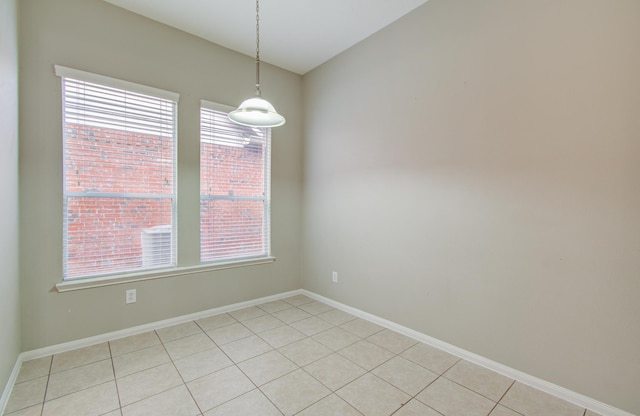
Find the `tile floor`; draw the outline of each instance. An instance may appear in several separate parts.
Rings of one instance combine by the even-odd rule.
[[[276,416],[289,415],[312,416],[442,416],[550,416],[598,416],[588,411],[424,344],[304,296],[300,295],[207,318],[26,362],[23,365],[4,414],[8,416],[73,416],[94,415],[117,416],[153,415],[182,416]]]

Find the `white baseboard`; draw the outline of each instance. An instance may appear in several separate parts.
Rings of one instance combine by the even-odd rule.
[[[493,361],[481,356],[398,324],[363,311],[343,304],[309,291],[301,290],[302,294],[351,314],[407,336],[421,342],[432,346],[475,364],[496,372],[517,381],[569,402],[597,413],[603,416],[635,416],[635,415],[575,392],[517,370]]]
[[[243,302],[223,306],[196,313],[181,316],[134,327],[73,341],[24,352],[19,355],[9,379],[0,398],[0,415],[3,414],[23,362],[93,345],[100,343],[146,332],[203,318],[244,308],[301,294],[303,290],[296,290]]]
[[[26,361],[93,345],[104,342],[139,334],[146,332],[203,318],[244,308],[301,294],[303,290],[292,291],[219,307],[191,314],[181,316],[125,329],[107,333],[91,337],[29,351],[21,354],[23,361]]]
[[[20,354],[17,359],[9,378],[6,384],[2,394],[0,397],[0,415],[3,415],[7,405],[9,398],[11,394],[19,373],[23,361],[23,354]]]
[[[567,401],[590,410],[604,416],[636,416],[630,413],[514,369],[450,344],[390,321],[303,289],[292,291],[215,308],[200,312],[160,321],[52,346],[26,352],[20,353],[0,400],[0,414],[3,413],[18,375],[22,362],[64,352],[153,330],[162,328],[244,308],[301,294],[322,302],[351,314],[402,334],[424,343],[440,349],[456,356]]]

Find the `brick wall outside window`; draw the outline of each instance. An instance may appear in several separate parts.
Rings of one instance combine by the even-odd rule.
[[[263,254],[263,236],[264,202],[245,200],[222,200],[208,201],[202,200],[200,206],[201,247],[202,261],[209,261],[229,257],[239,252],[247,256]],[[208,195],[246,197],[264,197],[264,173],[263,144],[250,143],[242,148],[203,142],[201,146],[201,195]]]
[[[67,192],[99,192],[141,194],[171,194],[173,184],[173,148],[170,140],[158,136],[83,125],[66,124],[65,184]],[[136,269],[142,266],[142,232],[157,226],[171,224],[171,200],[147,198],[79,197],[67,198],[66,276],[77,276],[87,267],[95,266],[105,273]],[[201,201],[200,207],[202,252],[212,250],[215,254],[206,260],[228,257],[232,249],[247,247],[247,255],[256,247],[260,247],[263,237],[263,201],[231,200]],[[264,175],[263,144],[252,143],[244,147],[236,147],[204,142],[201,146],[202,164],[208,168],[202,171],[200,188],[202,194],[236,196],[262,196]],[[134,259],[128,263],[122,263],[124,257]],[[109,148],[109,152],[99,150]]]
[[[66,124],[65,184],[67,192],[98,192],[140,194],[171,194],[173,183],[173,149],[172,140],[158,136],[83,125]],[[66,200],[67,246],[66,276],[76,276],[88,267],[96,266],[105,273],[137,268],[142,265],[141,231],[152,227],[171,223],[171,200],[139,197],[92,197],[72,196]],[[134,259],[126,263],[121,260],[128,257]]]

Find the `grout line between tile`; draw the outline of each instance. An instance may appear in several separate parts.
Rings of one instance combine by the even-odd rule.
[[[117,395],[120,414],[122,415],[122,401],[120,397],[120,393],[117,380],[114,361],[113,358],[113,353],[111,347],[111,342],[107,342],[109,350],[111,362],[112,369],[114,378],[114,382],[116,389],[116,393]]]
[[[47,392],[49,387],[49,383],[51,375],[53,364],[54,355],[52,355],[51,358],[49,365],[49,371],[47,375],[47,382],[43,398],[40,412],[40,416],[43,416],[44,412],[44,404],[45,406]]]
[[[179,377],[190,396],[201,414],[204,414],[204,412],[201,408],[199,404],[196,400],[179,370],[178,369],[173,359],[166,348],[165,344],[164,344],[161,339],[161,344],[169,357],[171,363],[178,374]],[[191,321],[194,322],[202,331],[202,328],[195,321]],[[206,336],[208,336],[205,331],[203,331]],[[212,339],[212,341],[215,346],[215,343]]]
[[[501,403],[501,402],[505,397],[507,394],[515,384],[517,380],[513,380],[509,387],[500,398],[497,403],[496,406],[497,408],[497,405],[500,405],[510,410],[519,415],[523,415],[521,413],[512,408]],[[586,413],[586,408],[585,411]]]
[[[449,370],[463,360],[458,359],[432,381],[414,395],[409,394],[402,389],[376,375],[373,371],[397,357],[403,357],[400,355],[417,344],[415,344],[403,349],[398,353],[390,350],[371,341],[370,338],[384,330],[384,327],[377,331],[363,338],[357,334],[348,330],[342,326],[358,318],[358,317],[338,325],[318,317],[319,314],[308,314],[326,322],[332,326],[316,334],[310,335],[304,334],[303,338],[296,340],[278,348],[275,348],[270,344],[258,333],[247,326],[244,321],[240,321],[231,315],[230,316],[237,322],[227,323],[211,330],[225,327],[236,323],[240,324],[252,334],[224,344],[218,344],[196,320],[191,321],[212,341],[214,348],[218,348],[223,355],[231,362],[231,365],[192,380],[193,381],[230,367],[232,365],[244,375],[251,383],[257,391],[261,394],[282,414],[281,410],[249,376],[242,369],[239,364],[275,351],[282,354],[279,350],[288,345],[308,339],[317,342],[330,350],[329,354],[315,360],[302,366],[294,362],[297,368],[263,384],[263,386],[282,378],[298,370],[301,370],[325,387],[330,393],[310,404],[296,413],[296,414],[315,405],[319,402],[334,394],[349,405],[353,409],[360,414],[363,414],[350,403],[342,398],[338,393],[338,391],[358,379],[368,374],[370,374],[393,387],[401,391],[409,397],[399,408],[393,411],[392,415],[396,414],[406,405],[413,400],[415,400],[440,414],[439,412],[417,399],[418,396],[441,378],[453,383],[488,400],[491,400],[494,404],[489,413],[493,412],[501,402],[514,385],[516,381],[512,380],[511,384],[496,402],[476,391],[453,380],[448,379],[445,375]],[[353,343],[336,350],[334,350],[315,340],[313,337],[332,330],[336,328],[340,328],[359,338],[356,342],[367,341],[392,354],[391,357],[383,361],[370,370],[364,368],[343,355],[339,353],[355,344]],[[344,385],[339,387],[334,390],[315,377],[304,368],[325,358],[333,354],[338,354],[342,357],[358,367],[363,369],[364,373]],[[255,336],[270,346],[270,350],[236,363],[222,348],[222,346],[250,337]],[[188,386],[183,376],[178,369],[174,360],[168,352],[165,342],[160,338],[158,333],[154,330],[155,334],[158,338],[173,367],[177,372],[182,383],[187,389],[191,398],[196,405],[201,415],[205,413],[196,400]],[[118,386],[118,380],[116,373],[113,353],[110,341],[107,341],[116,390],[118,396],[119,410],[122,415],[122,403]],[[44,416],[44,407],[52,373],[54,355],[52,355],[43,400],[41,404],[40,415]],[[301,311],[306,312],[299,307],[315,301],[309,298],[309,301],[298,305],[294,305],[282,300],[290,306],[286,310],[295,308]],[[160,392],[159,392],[129,404],[127,406],[160,394],[175,388],[179,386],[175,386]],[[269,316],[280,321],[282,321],[273,314],[282,311],[269,312],[255,305],[266,314],[261,316]],[[287,327],[291,329],[296,330],[293,324],[300,320],[296,320],[292,322],[283,322],[282,327]],[[246,392],[241,395],[237,396],[215,406],[214,409],[240,397],[249,392]],[[131,374],[134,374],[154,368],[168,363],[162,363]],[[186,358],[199,353],[197,352],[180,358]],[[167,342],[177,341],[186,337],[181,337]],[[419,364],[415,363],[421,367],[433,372],[433,371]],[[587,409],[584,409],[582,416],[586,416]],[[225,312],[210,316],[216,316],[225,314]],[[141,351],[143,349],[130,352]],[[504,406],[512,410],[508,406]]]

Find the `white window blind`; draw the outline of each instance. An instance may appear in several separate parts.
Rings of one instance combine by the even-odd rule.
[[[149,88],[65,68],[56,67],[56,73],[62,77],[64,178],[63,279],[126,273],[176,266],[176,150],[177,96],[170,93],[152,95],[156,90]]]
[[[270,256],[270,128],[254,128],[238,125],[230,121],[226,116],[230,110],[225,107],[204,101],[201,108],[200,135],[200,206],[201,262],[220,262]]]

